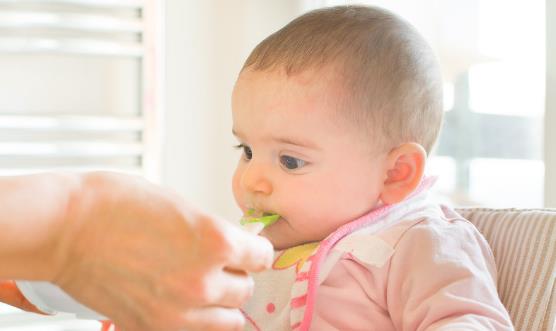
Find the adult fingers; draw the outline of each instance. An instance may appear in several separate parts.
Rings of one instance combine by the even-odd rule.
[[[258,272],[267,269],[271,266],[273,258],[273,248],[270,242],[265,238],[254,235],[237,227],[230,227],[231,240],[229,240],[230,248],[226,265],[229,269],[243,270],[249,272]]]
[[[211,279],[211,293],[208,304],[232,308],[239,308],[252,296],[254,288],[254,281],[249,275],[242,271],[223,269]]]

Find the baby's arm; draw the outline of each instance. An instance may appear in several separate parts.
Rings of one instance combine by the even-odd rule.
[[[486,242],[472,225],[464,221],[457,221],[437,223],[433,226],[426,221],[413,227],[406,232],[395,248],[395,252],[390,262],[390,268],[387,286],[387,295],[388,311],[397,330],[513,330],[508,313],[500,301],[497,293],[495,280],[496,274],[493,257]]]

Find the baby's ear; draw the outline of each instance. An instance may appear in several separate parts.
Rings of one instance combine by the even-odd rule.
[[[420,144],[414,143],[404,143],[391,151],[387,157],[387,172],[382,193],[380,197],[383,202],[387,204],[392,204],[397,203],[403,200],[416,189],[422,179],[426,162],[426,152]]]

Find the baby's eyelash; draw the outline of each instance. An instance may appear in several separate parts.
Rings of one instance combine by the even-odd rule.
[[[237,149],[241,149],[245,147],[245,145],[243,144],[237,144],[239,145],[234,145],[233,148]]]

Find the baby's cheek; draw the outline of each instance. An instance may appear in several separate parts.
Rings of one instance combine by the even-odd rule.
[[[323,239],[343,225],[352,220],[350,216],[346,215],[339,204],[329,203],[323,203],[320,208],[314,209],[314,213],[310,214],[310,221],[306,223],[308,224],[306,231],[312,235],[316,239],[321,240]]]
[[[335,226],[330,214],[332,212],[326,208],[329,206],[320,205],[318,206],[313,206],[309,209],[305,206],[300,208],[301,212],[296,214],[294,227],[303,238],[308,241],[316,241],[324,239],[329,234],[335,230]]]
[[[240,185],[240,179],[239,181],[240,176],[238,176],[236,171],[236,173],[233,177],[232,182],[232,190],[235,201],[238,206],[243,209],[243,198],[242,200],[243,193],[241,192]]]

